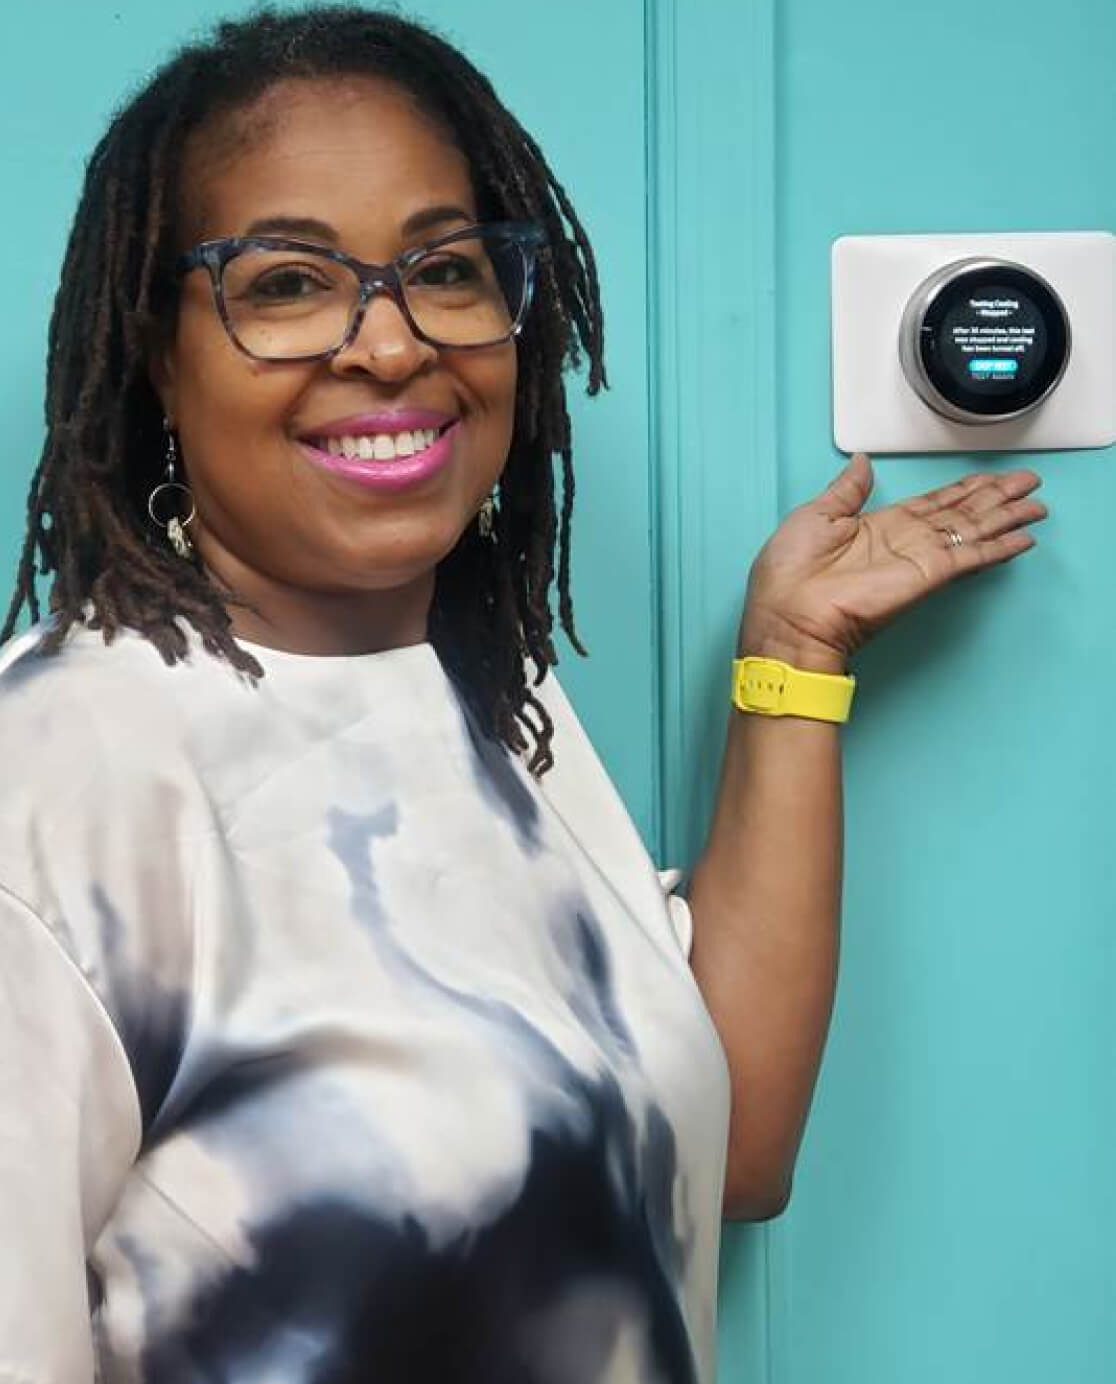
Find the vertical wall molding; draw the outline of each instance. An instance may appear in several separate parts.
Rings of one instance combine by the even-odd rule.
[[[726,639],[731,642],[749,561],[777,516],[775,353],[775,0],[645,0],[647,100],[649,418],[655,614],[658,629],[660,697],[659,843],[665,858],[689,858],[695,843],[693,822],[718,760],[723,717],[708,725],[712,706],[724,709]]]
[[[778,519],[778,481],[775,361],[776,215],[775,83],[777,0],[645,0],[647,170],[649,475],[659,728],[655,846],[663,864],[690,865],[704,835],[723,744],[729,666],[749,562]],[[769,1384],[784,1379],[783,1236],[776,1226],[728,1232],[722,1264],[721,1377],[737,1384]]]

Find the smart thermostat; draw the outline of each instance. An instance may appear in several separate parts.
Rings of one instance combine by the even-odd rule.
[[[1103,232],[1037,234],[843,237],[833,247],[833,361],[835,441],[845,451],[916,452],[1054,449],[1107,446],[1116,440],[1116,236]]]

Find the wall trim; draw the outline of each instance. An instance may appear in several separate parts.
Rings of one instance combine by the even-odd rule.
[[[648,222],[648,349],[650,490],[660,718],[657,828],[660,859],[688,863],[703,829],[702,803],[711,792],[720,752],[729,658],[749,561],[777,518],[775,347],[775,0],[645,0]]]
[[[729,667],[749,563],[778,518],[776,354],[776,0],[644,0],[648,278],[648,450],[658,741],[655,774],[654,850],[661,864],[690,866],[703,838],[716,781],[726,723]],[[786,1380],[786,1231],[774,1226],[728,1231],[722,1258],[721,1376],[749,1384]]]

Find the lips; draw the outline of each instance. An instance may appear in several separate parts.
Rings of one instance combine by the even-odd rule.
[[[458,421],[450,416],[420,409],[377,414],[360,415],[329,421],[306,431],[298,440],[308,460],[320,468],[373,490],[399,491],[421,483],[450,463]]]

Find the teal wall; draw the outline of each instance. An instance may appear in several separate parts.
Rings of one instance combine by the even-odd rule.
[[[862,688],[847,741],[849,841],[842,978],[834,1027],[790,1210],[774,1225],[730,1233],[724,1254],[722,1378],[746,1384],[1037,1384],[1054,1379],[1096,1384],[1116,1378],[1116,1204],[1108,1171],[1116,1142],[1114,877],[1109,825],[1114,756],[1107,691],[1116,671],[1108,517],[1116,506],[1116,455],[1109,451],[1028,458],[1042,472],[1053,517],[1028,561],[950,592],[908,618],[857,661]],[[659,413],[695,416],[713,447],[667,446],[658,451],[662,530],[666,838],[688,845],[710,788],[739,576],[767,521],[818,491],[838,465],[829,420],[828,266],[831,242],[842,233],[1116,228],[1116,11],[1107,0],[918,6],[879,0],[787,0],[653,6],[677,116],[655,148],[664,278],[673,288],[672,349],[682,359],[652,390]],[[883,502],[1010,458],[881,459],[877,497]]]
[[[829,433],[828,253],[840,233],[1116,227],[1116,9],[1109,0],[1016,0],[1012,6],[855,0],[564,0],[562,5],[426,0],[412,9],[439,24],[489,70],[572,190],[599,250],[608,316],[611,393],[575,410],[580,478],[574,589],[591,661],[563,657],[563,674],[639,824],[664,861],[692,859],[717,767],[734,624],[749,560],[777,516],[821,487],[840,463]],[[1053,513],[1036,554],[919,610],[859,659],[859,706],[847,736],[849,844],[843,972],[834,1029],[790,1211],[776,1224],[730,1231],[723,1263],[721,1379],[737,1384],[1109,1383],[1116,1375],[1116,1198],[1108,1172],[1115,1143],[1116,873],[1108,833],[1116,647],[1109,616],[1116,457],[1111,451],[1035,457]],[[0,55],[1,177],[9,189],[0,396],[7,445],[0,480],[0,552],[15,557],[27,480],[39,442],[44,325],[83,158],[118,94],[192,27],[250,6],[185,0],[59,0],[25,12]],[[959,476],[974,458],[881,460],[880,500]]]
[[[1116,509],[1116,451],[1032,456],[1053,515],[1031,560],[947,595],[885,638],[860,661],[863,696],[848,744],[850,840],[843,981],[836,1023],[792,1212],[775,1232],[786,1350],[779,1381],[1036,1384],[1054,1379],[1096,1384],[1116,1378],[1116,1206],[1110,1173],[1116,1141],[1115,892],[1110,824],[1115,754],[1107,690],[1116,674],[1108,516]],[[778,263],[778,464],[781,507],[798,502],[824,478],[828,421],[825,293],[829,243],[842,232],[1116,229],[1116,8],[1107,0],[1019,0],[1008,7],[941,0],[933,6],[791,0],[780,5],[775,70]],[[883,461],[879,489],[885,500],[960,475],[980,458]]]

